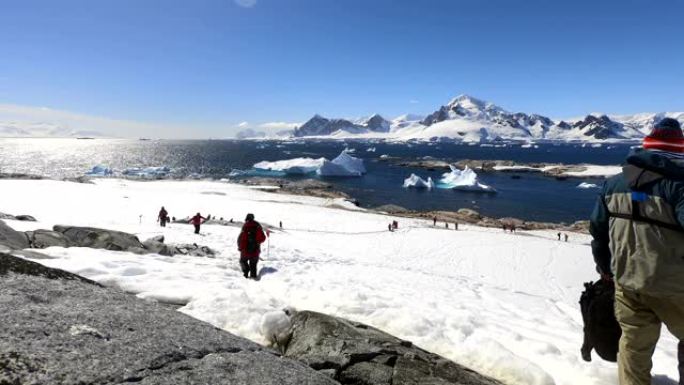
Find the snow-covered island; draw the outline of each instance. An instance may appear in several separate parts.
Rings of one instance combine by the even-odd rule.
[[[19,231],[49,229],[58,224],[100,227],[132,233],[142,240],[163,235],[166,243],[204,245],[217,252],[213,258],[179,254],[172,257],[157,254],[139,255],[128,252],[78,247],[50,247],[39,252],[48,257],[33,260],[47,266],[64,269],[149,300],[178,304],[179,311],[227,331],[263,343],[269,340],[261,331],[267,315],[289,306],[302,310],[318,311],[366,323],[511,385],[596,385],[616,382],[616,365],[596,359],[589,363],[581,361],[582,321],[577,302],[584,283],[597,278],[587,235],[570,232],[569,242],[558,242],[555,230],[504,232],[499,229],[462,224],[457,231],[445,229],[442,222],[433,228],[431,219],[404,218],[365,211],[344,200],[269,193],[249,186],[207,181],[139,181],[98,178],[89,184],[42,180],[0,180],[1,212],[33,214],[37,223],[8,219],[6,224]],[[235,241],[241,227],[206,224],[197,236],[188,225],[172,223],[164,229],[154,222],[160,206],[164,204],[170,215],[180,218],[199,212],[238,221],[249,211],[272,233],[264,249],[260,282],[244,279],[240,273]],[[654,356],[654,374],[677,379],[676,339],[665,331]],[[400,221],[399,231],[387,232],[387,224],[393,220]]]
[[[545,163],[523,163],[507,160],[479,160],[465,159],[453,163],[442,160],[434,160],[396,161],[395,164],[403,167],[422,168],[430,170],[443,169],[449,169],[453,166],[459,169],[469,168],[481,172],[495,172],[524,173],[529,172],[540,173],[546,176],[557,178],[589,178],[604,179],[619,174],[622,170],[622,166],[616,165],[567,164]]]

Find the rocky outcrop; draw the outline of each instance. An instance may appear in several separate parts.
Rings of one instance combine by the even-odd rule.
[[[331,385],[337,382],[299,363],[281,356],[256,344],[161,305],[110,289],[73,274],[0,253],[0,325],[0,384],[119,384],[123,383],[158,384],[255,384],[268,385],[285,384]]]
[[[212,258],[216,256],[216,251],[207,246],[204,246],[193,243],[194,244],[178,244],[180,245],[164,244],[164,236],[158,236],[142,242],[143,248],[140,250],[130,250],[140,254],[145,254],[154,253],[166,256],[173,256],[179,254],[200,257],[208,257]]]
[[[19,249],[30,248],[29,238],[22,232],[17,231],[7,225],[4,221],[0,220],[0,245],[4,246],[10,249]]]
[[[305,311],[297,313],[292,319],[291,336],[284,350],[286,356],[300,360],[315,369],[330,375],[343,384],[388,385],[429,384],[489,385],[501,385],[498,381],[488,378],[458,364],[414,346],[411,342],[402,340],[366,325],[333,317],[318,313]]]
[[[3,213],[0,212],[0,219],[12,220],[25,221],[32,222],[36,222],[36,220],[33,216],[27,215],[14,215]]]
[[[73,245],[79,247],[87,247],[101,249],[120,251],[124,251],[136,248],[144,248],[142,244],[136,236],[126,233],[118,231],[95,228],[57,225],[53,227],[54,231],[60,233]]]
[[[35,248],[42,249],[55,246],[58,247],[69,247],[72,245],[68,238],[63,234],[59,232],[41,229],[33,231],[28,231],[25,233],[29,240],[30,246],[31,248]]]

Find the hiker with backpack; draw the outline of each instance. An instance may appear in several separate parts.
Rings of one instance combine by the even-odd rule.
[[[200,231],[200,226],[206,219],[198,212],[197,214],[190,219],[190,225],[191,223],[194,227],[194,233],[199,235]]]
[[[643,149],[629,154],[622,172],[606,181],[591,216],[590,231],[593,237],[592,250],[599,274],[604,282],[615,283],[615,315],[622,331],[619,344],[618,372],[620,385],[651,385],[652,358],[663,323],[678,340],[684,340],[684,234],[684,135],[678,120],[666,118],[656,124],[643,143]]]
[[[250,213],[246,217],[245,222],[243,226],[237,242],[240,253],[240,264],[244,277],[247,278],[257,279],[257,266],[260,254],[260,245],[266,240],[266,236],[260,224],[255,219],[254,215]]]
[[[164,206],[162,206],[159,212],[158,217],[158,223],[159,221],[161,227],[165,227],[167,222],[169,221],[168,214],[169,213],[165,210]]]

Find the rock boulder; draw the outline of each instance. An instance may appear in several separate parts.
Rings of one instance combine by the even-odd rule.
[[[0,220],[0,245],[7,247],[6,248],[19,250],[20,249],[30,248],[29,238],[22,232],[17,231],[7,225],[4,221]]]
[[[442,384],[475,385],[502,385],[498,382],[435,354],[430,353],[415,346],[411,342],[402,340],[367,325],[313,312],[305,311],[293,315],[290,339],[283,344],[285,355],[306,363],[312,368],[329,374],[343,384],[386,385]]]
[[[119,251],[125,251],[131,249],[140,249],[144,247],[136,236],[123,232],[96,228],[67,226],[55,225],[53,231],[63,234],[72,246],[81,247],[86,247]]]
[[[91,281],[73,274],[0,253],[0,325],[0,384],[103,384],[138,383],[145,385],[158,384],[193,384],[330,385],[338,383],[300,363],[287,359],[248,340],[238,337],[164,306],[100,286]]]

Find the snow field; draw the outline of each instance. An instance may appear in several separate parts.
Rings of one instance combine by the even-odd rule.
[[[55,224],[89,225],[136,233],[142,240],[163,233],[168,243],[199,243],[220,251],[218,258],[141,256],[120,252],[75,248],[51,248],[43,251],[55,259],[36,260],[46,265],[65,269],[109,285],[114,285],[143,298],[182,305],[179,311],[264,344],[287,322],[279,313],[284,307],[319,311],[364,322],[510,384],[573,385],[617,383],[615,365],[595,359],[590,363],[581,362],[582,325],[578,302],[583,283],[596,278],[587,235],[570,234],[570,242],[557,242],[556,231],[505,233],[500,230],[461,225],[458,231],[431,227],[431,222],[371,214],[343,201],[269,193],[248,187],[214,182],[139,182],[105,179],[93,185],[51,181],[0,181],[0,212],[35,215],[41,223],[7,221],[18,230],[49,228]],[[200,235],[192,234],[191,226],[174,224],[162,229],[155,224],[156,213],[163,204],[172,216],[183,217],[199,212],[241,221],[249,211],[266,227],[283,221],[284,230],[274,229],[268,244],[263,245],[260,282],[244,279],[239,269],[235,242],[240,228],[204,225]],[[676,378],[676,340],[665,331],[654,358],[654,373]],[[399,219],[399,230],[390,234],[385,228],[392,219]]]

